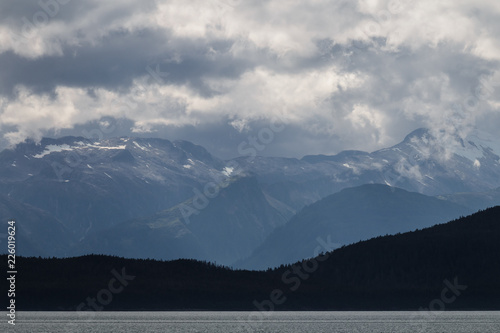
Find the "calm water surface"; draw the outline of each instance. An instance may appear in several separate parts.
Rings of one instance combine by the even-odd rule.
[[[109,333],[136,332],[144,333],[153,332],[190,332],[217,333],[242,332],[293,333],[299,332],[368,333],[419,332],[434,333],[500,333],[500,312],[449,312],[441,313],[407,312],[275,312],[263,314],[256,312],[107,312],[87,313],[65,312],[18,312],[15,328],[2,322],[2,332],[44,333],[103,332]]]

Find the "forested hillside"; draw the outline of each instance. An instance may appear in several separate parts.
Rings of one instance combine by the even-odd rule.
[[[380,237],[341,248],[310,260],[262,272],[234,270],[208,263],[189,260],[179,260],[167,262],[118,258],[106,256],[87,256],[65,259],[17,258],[18,276],[16,288],[16,302],[18,309],[27,310],[138,310],[207,309],[245,310],[270,309],[282,310],[337,309],[405,309],[414,310],[446,297],[441,303],[447,309],[500,309],[500,288],[498,284],[500,273],[500,207],[495,207],[448,223],[409,233]],[[2,265],[6,268],[6,256],[2,256]]]

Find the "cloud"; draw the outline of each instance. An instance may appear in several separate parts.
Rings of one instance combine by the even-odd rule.
[[[246,134],[256,132],[277,116],[284,120],[288,127],[263,153],[300,157],[311,152],[331,154],[343,149],[374,150],[395,143],[415,128],[425,126],[437,133],[464,136],[475,126],[494,133],[500,118],[498,93],[500,50],[500,5],[493,1],[429,1],[390,0],[288,1],[286,5],[277,0],[138,1],[124,0],[111,3],[98,1],[43,0],[39,2],[25,1],[3,1],[0,6],[0,134],[4,141],[3,146],[49,134],[68,133],[106,117],[129,120],[129,135],[177,136],[212,147],[226,157],[234,150],[234,143],[226,139],[243,140]]]

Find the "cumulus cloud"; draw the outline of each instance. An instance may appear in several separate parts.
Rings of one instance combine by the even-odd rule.
[[[428,127],[445,140],[465,135],[476,126],[493,133],[500,119],[498,89],[500,50],[500,3],[485,0],[475,1],[343,0],[287,1],[205,0],[138,1],[125,0],[106,2],[101,1],[45,0],[38,2],[24,0],[0,2],[0,134],[5,145],[56,133],[70,133],[106,117],[129,120],[129,135],[176,136],[213,147],[213,152],[228,156],[237,153],[228,137],[239,140],[249,133],[257,131],[278,115],[288,126],[264,153],[299,157],[311,153],[335,153],[343,149],[373,150],[394,144],[416,127]]]

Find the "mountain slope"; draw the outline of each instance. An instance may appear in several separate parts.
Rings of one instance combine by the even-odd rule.
[[[255,178],[240,178],[223,190],[211,203],[197,215],[192,216],[190,228],[203,242],[207,255],[205,259],[214,261],[221,264],[228,265],[238,260],[249,256],[256,247],[261,244],[274,229],[284,224],[290,216],[274,207],[268,200],[259,187]]]
[[[107,230],[93,234],[85,241],[77,246],[78,250],[75,254],[96,253],[118,255],[139,258],[174,259],[181,258],[193,258],[203,260],[209,260],[228,265],[237,260],[247,257],[276,227],[285,223],[288,217],[270,204],[253,178],[232,179],[226,187],[222,187],[219,194],[212,198],[196,197],[168,210],[160,212],[150,217],[131,220]]]
[[[480,210],[500,205],[500,187],[493,190],[483,192],[471,193],[456,193],[439,196],[439,198],[464,206],[471,208],[475,211]]]
[[[145,258],[171,260],[181,258],[203,258],[205,253],[199,239],[189,229],[184,222],[181,213],[175,206],[174,208],[158,213],[151,217],[134,219],[112,227],[103,231],[97,231],[89,235],[82,241],[75,244],[72,251],[73,255],[81,255],[90,253],[112,255],[118,255],[131,258]]]
[[[145,216],[173,206],[193,196],[193,188],[203,185],[215,179],[224,177],[224,163],[209,154],[204,148],[183,141],[173,142],[159,139],[119,138],[97,141],[92,141],[84,138],[67,137],[59,139],[43,139],[39,145],[32,142],[20,144],[13,150],[6,150],[0,153],[0,191],[19,201],[33,205],[50,213],[63,222],[74,234],[76,238],[83,238],[92,230],[102,230],[131,218]]]
[[[249,258],[238,263],[237,267],[256,269],[264,269],[281,265],[317,255],[318,244],[329,243],[329,247],[337,247],[381,235],[398,233],[431,226],[471,212],[465,207],[442,200],[384,185],[369,184],[358,187],[346,189],[325,198],[305,208],[298,213],[284,226],[275,230],[266,240]]]
[[[444,300],[446,311],[456,306],[468,308],[499,309],[500,289],[498,285],[500,254],[500,206],[449,222],[422,230],[403,234],[376,238],[334,251],[318,268],[304,284],[304,290],[320,286],[315,292],[307,294],[310,298],[322,297],[325,306],[334,307],[334,305],[353,306],[357,302],[350,299],[336,300],[339,295],[351,294],[355,301],[357,295],[364,295],[363,308],[377,308],[383,297],[388,305],[395,300],[411,308],[412,299],[421,298],[420,305],[413,308],[432,307],[436,300]]]
[[[67,256],[74,240],[72,235],[62,223],[48,213],[32,206],[16,201],[4,195],[0,195],[0,215],[2,218],[0,225],[2,231],[0,234],[0,245],[5,251],[7,248],[7,237],[8,223],[9,219],[15,219],[16,254],[26,256]]]

